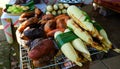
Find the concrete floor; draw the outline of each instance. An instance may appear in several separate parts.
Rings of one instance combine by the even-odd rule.
[[[119,56],[115,56],[107,59],[102,60],[98,60],[91,63],[90,65],[90,69],[120,69],[120,65],[119,67],[120,63],[120,54]]]
[[[6,40],[3,29],[0,23],[0,69],[5,69],[10,68],[10,62],[9,58],[10,60],[9,56],[10,58],[10,52],[9,54],[10,50],[10,46],[6,41]]]
[[[16,53],[19,51],[15,48],[19,45],[17,43],[9,44],[8,43],[6,40],[3,29],[1,26],[1,22],[0,24],[0,69],[8,69],[16,67],[16,66],[19,61],[19,56],[18,55],[20,54]],[[16,52],[16,50],[17,50],[17,51]]]
[[[83,7],[83,11],[84,10],[93,18],[98,22],[101,24],[108,34],[109,37],[112,42],[114,47],[116,47],[120,48],[120,31],[119,33],[120,27],[120,14],[116,13],[112,15],[108,16],[105,17],[99,14],[98,13],[97,11],[93,11],[92,7],[90,6],[85,6],[87,7]],[[4,33],[3,35],[4,31],[3,33],[3,28],[1,28],[1,22],[0,24],[0,69],[10,69],[11,67],[11,65],[16,65],[16,64],[18,61],[18,56],[15,55],[16,52],[14,51],[17,49],[13,49],[14,46],[18,46],[17,43],[15,43],[11,45],[9,45],[6,41]],[[90,67],[90,69],[120,69],[120,54],[118,54],[112,51],[111,51],[108,53],[103,55],[103,57],[98,60],[97,60],[93,62],[91,62]],[[98,57],[100,57],[99,55]]]

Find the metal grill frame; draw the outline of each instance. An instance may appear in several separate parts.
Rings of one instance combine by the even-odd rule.
[[[51,63],[49,65],[43,66],[44,67],[34,68],[34,69],[48,69],[49,68],[49,69],[55,69],[56,67],[59,67],[58,69],[67,69],[72,67],[77,66],[72,62],[70,60],[66,60],[66,57],[62,54],[62,55],[57,56],[56,58],[55,57],[53,61],[54,63]],[[28,52],[28,49],[26,49],[21,45],[19,47],[20,48],[20,69],[32,69],[32,67],[33,65],[31,64],[31,61],[30,58],[28,57],[28,55],[27,55],[28,53],[27,52]],[[93,48],[88,51],[94,51],[95,50],[96,52],[92,53],[91,56],[97,55],[103,57],[103,55],[100,55],[105,53],[101,51],[96,51],[96,49]],[[67,66],[66,67],[64,66],[65,63],[70,63],[70,65]],[[96,57],[95,61],[96,59],[98,60],[102,58]],[[59,60],[64,60],[64,61],[59,61]],[[66,61],[65,60],[66,60]]]

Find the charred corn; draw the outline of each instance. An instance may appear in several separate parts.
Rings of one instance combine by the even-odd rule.
[[[90,20],[88,16],[86,16],[86,13],[85,13],[77,7],[73,5],[71,6],[69,6],[67,10],[67,14],[80,26],[84,29],[88,31],[92,36],[98,38],[100,40],[104,39],[103,38],[96,29],[93,25],[89,20]]]
[[[81,61],[80,63],[81,59],[81,58],[78,57],[78,55],[74,49],[70,42],[66,42],[68,43],[64,43],[61,48],[61,50],[66,57],[70,60],[74,62],[79,66],[81,67],[82,65]],[[62,32],[58,31],[57,31],[54,36],[55,38],[56,39],[56,37],[60,34],[62,34]],[[58,40],[56,40],[56,41],[57,41]]]
[[[72,29],[72,30],[77,36],[88,44],[91,44],[89,45],[97,49],[98,50],[100,50],[105,51],[102,46],[97,43],[93,41],[92,37],[86,32],[88,31],[84,31],[71,19],[70,18],[67,22],[67,26],[71,29]]]
[[[103,38],[103,40],[101,40],[102,44],[103,44],[109,49],[113,48],[112,47],[112,44],[110,40],[109,40],[106,32],[98,23],[93,20],[92,19],[93,24],[102,36]]]
[[[75,39],[71,42],[74,48],[80,52],[81,52],[84,57],[90,61],[92,61],[90,54],[85,44],[80,38],[77,38]],[[66,28],[65,32],[69,32],[71,30],[67,29]]]

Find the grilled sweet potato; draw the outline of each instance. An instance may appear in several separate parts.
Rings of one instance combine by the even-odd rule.
[[[26,12],[22,13],[20,17],[19,18],[19,22],[23,22],[29,18],[34,16],[35,12],[34,14],[34,11],[30,11],[32,12]]]
[[[33,39],[38,38],[45,37],[44,32],[43,30],[36,28],[32,28],[25,30],[21,36],[21,38],[25,40],[28,39]]]
[[[30,25],[38,22],[38,18],[36,17],[33,17],[29,18],[29,19],[25,21],[21,24],[20,25],[18,28],[19,33],[20,32],[24,32],[23,31],[26,27]]]
[[[31,44],[35,47],[29,51],[28,55],[31,59],[36,60],[42,59],[46,58],[46,59],[46,60],[50,60],[51,59],[55,56],[57,52],[56,53],[57,49],[56,50],[55,46],[52,40],[48,39],[41,39],[43,40],[39,39],[36,39],[32,42],[36,44]],[[49,58],[47,59],[46,57],[47,57]]]

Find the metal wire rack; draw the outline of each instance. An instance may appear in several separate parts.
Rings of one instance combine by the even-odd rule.
[[[41,67],[37,68],[33,67],[32,63],[31,65],[31,60],[29,58],[27,52],[29,51],[22,46],[20,46],[20,69],[34,69],[32,68],[37,69],[66,69],[76,66],[74,63],[69,60],[62,54],[61,54],[58,56],[57,56],[52,60],[51,61],[48,65]],[[94,56],[94,58],[92,59],[97,60],[102,58],[104,53],[101,51],[97,51],[96,49],[92,48],[88,48],[91,54],[91,56]]]
[[[28,57],[27,49],[23,48],[25,47],[19,46],[20,52],[20,69],[26,69],[31,68],[30,59]]]

